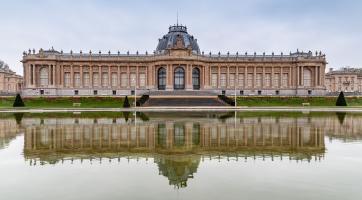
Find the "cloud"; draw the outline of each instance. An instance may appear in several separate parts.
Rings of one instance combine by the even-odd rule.
[[[325,52],[330,66],[336,67],[351,66],[360,66],[360,54],[362,26],[361,13],[362,4],[358,1],[314,1],[308,0],[294,1],[280,0],[268,1],[264,0],[244,1],[229,0],[223,1],[190,1],[168,1],[164,0],[154,1],[102,1],[98,0],[88,1],[53,0],[49,1],[27,1],[5,1],[1,3],[0,22],[2,27],[0,33],[0,58],[6,62],[17,72],[22,74],[22,66],[20,62],[23,51],[32,48],[53,48],[66,51],[90,51],[128,51],[152,52],[156,47],[158,39],[167,33],[169,25],[176,23],[176,13],[179,13],[180,23],[187,24],[189,32],[197,38],[201,49],[206,52],[237,52],[259,52],[276,53],[294,51],[298,48],[307,51],[321,50]]]

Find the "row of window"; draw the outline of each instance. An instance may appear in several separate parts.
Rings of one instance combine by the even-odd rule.
[[[89,73],[87,72],[83,73],[83,85],[81,81],[80,73],[76,72],[74,73],[73,86],[76,87],[81,87],[79,86],[88,87],[92,86],[95,87],[109,87],[107,86],[117,87],[119,84],[122,88],[123,87],[131,86],[132,87],[136,86],[136,73],[130,73],[129,78],[126,73],[122,73],[120,77],[119,77],[117,73],[111,73],[111,76],[109,77],[108,73],[102,73],[100,78],[98,72],[93,73],[92,79],[92,83],[90,82],[91,78]],[[64,86],[67,87],[71,87],[72,85],[71,77],[71,73],[67,72],[65,72],[64,77]],[[141,87],[145,87],[146,85],[146,74],[144,73],[139,73],[139,81],[138,85]],[[109,82],[109,78],[111,78],[110,84]]]
[[[74,90],[73,93],[74,91],[74,95],[79,95],[79,90]],[[93,95],[98,95],[98,90],[93,90]],[[112,95],[117,95],[117,91],[116,90],[112,90]],[[45,94],[43,88],[41,91],[40,89],[40,94],[43,95]],[[135,91],[133,90],[132,89],[130,94],[133,95],[135,94]]]
[[[245,78],[244,74],[239,74],[237,80],[234,73],[230,74],[229,73],[228,86],[233,87],[235,86],[235,84],[240,87],[242,87],[246,86],[250,88],[251,88],[255,85],[256,88],[257,87],[272,87],[270,86],[280,87],[280,75],[278,74],[274,74],[273,79],[270,73],[265,74],[264,77],[264,83],[263,80],[262,74],[256,74],[255,80],[255,84],[254,83],[254,74],[247,74],[246,84],[245,82]],[[220,76],[220,84],[219,82],[220,87],[226,87],[227,85],[227,74],[225,73],[221,73]],[[282,79],[281,86],[284,87],[288,87],[289,85],[289,74],[285,73],[283,74],[282,75]],[[217,73],[213,73],[211,79],[211,86],[215,88],[218,86],[218,75]]]
[[[258,90],[257,93],[257,95],[266,95],[264,94],[263,94],[261,90]],[[275,95],[280,95],[280,91],[279,90],[275,90]],[[239,93],[240,95],[244,95],[244,91],[242,90],[240,90]],[[312,94],[312,90],[309,90],[307,91],[309,96],[310,95]],[[226,91],[223,90],[222,93],[224,96],[226,93]]]

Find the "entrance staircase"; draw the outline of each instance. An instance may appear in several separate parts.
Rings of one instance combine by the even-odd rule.
[[[149,94],[149,99],[141,107],[195,107],[222,106],[230,106],[228,104],[218,98],[216,94],[212,92],[206,91],[190,91],[181,90],[177,91],[151,91]]]

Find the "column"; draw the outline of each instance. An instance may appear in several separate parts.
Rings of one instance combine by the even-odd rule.
[[[264,87],[265,83],[264,84],[265,76],[265,66],[263,66],[262,69],[262,80],[261,81],[263,90],[264,89],[267,89]]]
[[[189,64],[187,64],[187,68],[185,73],[186,79],[186,89],[190,89],[191,91],[192,87],[192,68],[193,66]],[[201,74],[201,69],[200,72]]]
[[[299,66],[297,66],[296,69],[297,82],[296,86],[299,87],[300,83],[299,79],[300,80],[299,70]]]
[[[112,86],[111,82],[112,83],[111,77],[112,79],[111,72],[111,66],[108,66],[108,87],[111,87]]]
[[[92,88],[93,88],[93,66],[90,65],[89,68],[89,87]]]
[[[324,85],[324,80],[325,76],[324,78],[325,65],[321,66],[320,67],[320,71],[324,72],[322,73],[320,73],[320,85]]]
[[[36,70],[36,66],[37,65],[33,64],[33,68],[32,72],[33,76],[33,86],[36,87],[36,72],[35,74]]]
[[[271,84],[271,88],[275,88],[274,85],[274,66],[272,66],[271,69],[271,80],[270,78]]]
[[[246,65],[244,68],[244,82],[243,86],[244,84],[244,88],[247,88],[247,76],[248,72],[247,67]]]
[[[288,86],[291,87],[292,85],[292,69],[290,65],[289,68],[288,81]]]
[[[227,66],[226,82],[226,88],[230,88],[230,66]]]
[[[239,66],[235,66],[235,78],[234,82],[235,88],[238,88],[239,84]]]
[[[56,75],[56,69],[57,69],[56,65],[53,65],[53,86],[55,87],[57,82],[56,79],[57,78]]]
[[[138,87],[139,85],[139,66],[136,66],[136,81],[135,82],[136,88],[140,88]]]
[[[217,84],[218,82],[217,87],[218,88],[220,88],[221,83],[220,80],[221,76],[220,78],[221,71],[220,73],[220,66],[218,66],[218,79]]]
[[[60,85],[63,89],[64,87],[64,66],[62,65],[60,65],[60,79],[59,83],[60,81]]]
[[[279,77],[279,81],[278,85],[279,83],[279,88],[282,88],[283,87],[282,83],[282,79],[283,75],[282,77],[283,72],[283,68],[281,66],[280,69]]]
[[[315,76],[314,80],[315,78],[314,84],[315,88],[318,84],[318,66],[315,66],[315,70],[314,71],[315,73],[314,76],[315,74],[314,78]]]
[[[33,64],[30,64],[29,71],[28,69],[29,78],[29,82],[30,80],[29,85],[33,85],[33,81],[34,83],[33,78]]]
[[[256,66],[253,66],[253,88],[256,88]]]
[[[120,88],[121,79],[120,66],[117,66],[117,88]]]
[[[71,84],[71,88],[74,88],[74,65],[71,65],[71,79],[70,84],[71,82],[70,86]]]
[[[52,65],[49,65],[47,66],[48,70],[48,85],[49,87],[52,83]]]
[[[83,65],[80,65],[79,69],[80,77],[80,88],[83,88],[83,83],[84,85],[83,80]]]
[[[171,80],[172,75],[171,73],[172,69],[171,71],[172,66],[171,64],[167,64],[166,66],[165,64],[166,70],[166,90],[170,90],[173,89],[172,85],[171,81],[172,83],[172,78]]]
[[[304,79],[303,81],[304,77],[304,72],[303,74],[304,70],[304,68],[302,65],[300,68],[300,85],[303,86],[304,86]]]

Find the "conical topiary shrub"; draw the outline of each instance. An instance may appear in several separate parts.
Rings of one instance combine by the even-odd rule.
[[[17,94],[13,104],[13,107],[24,107],[25,105],[20,95],[21,94]]]
[[[128,101],[128,96],[126,96],[123,103],[123,107],[125,108],[129,108],[130,106],[129,99]]]
[[[343,91],[341,91],[338,97],[336,102],[336,106],[347,106],[346,99],[345,99]]]

